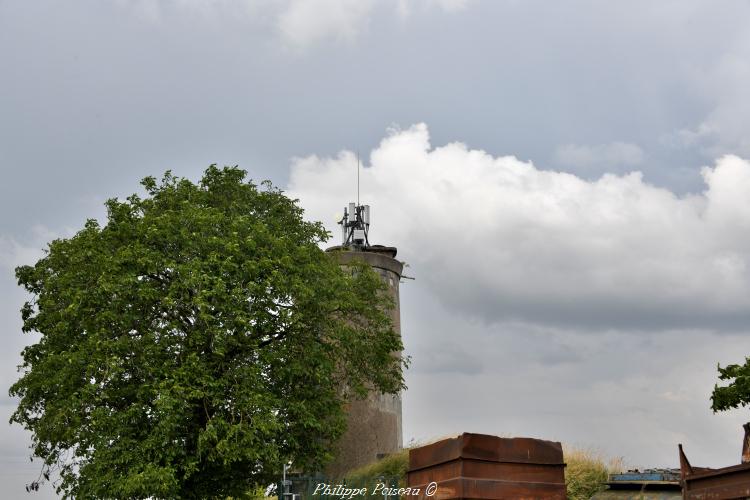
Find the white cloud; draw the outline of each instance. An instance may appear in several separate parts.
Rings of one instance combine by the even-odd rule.
[[[689,147],[698,146],[705,142],[713,140],[718,133],[708,122],[704,122],[694,129],[685,128],[670,134],[667,134],[661,138],[660,142],[666,146],[673,147]]]
[[[470,4],[469,0],[391,0],[384,2],[373,0],[171,0],[117,0],[117,5],[132,12],[144,21],[157,24],[165,22],[176,13],[188,15],[203,22],[231,19],[255,22],[253,29],[263,26],[271,33],[275,31],[284,44],[297,49],[304,49],[322,41],[331,39],[340,42],[350,43],[366,30],[371,18],[378,8],[405,19],[415,10],[425,12],[435,8],[447,13],[462,11]]]
[[[404,18],[410,15],[414,7],[418,7],[423,9],[428,8],[437,7],[446,12],[455,12],[463,10],[467,8],[470,2],[469,0],[396,0],[397,12]]]
[[[350,42],[366,29],[376,8],[381,7],[394,10],[402,19],[411,15],[414,7],[419,7],[422,11],[437,8],[448,13],[464,10],[469,5],[469,0],[399,0],[378,3],[374,0],[290,0],[278,15],[278,27],[283,40],[295,47],[306,47],[322,40],[331,38],[341,41]]]
[[[152,23],[160,22],[162,15],[162,9],[159,0],[116,0],[116,4],[123,8],[128,8],[137,16],[143,20]]]
[[[306,46],[329,37],[348,41],[353,40],[360,31],[365,28],[370,14],[375,5],[374,0],[292,0],[287,7],[279,16],[279,29],[284,39],[296,46]]]
[[[610,169],[622,166],[635,166],[643,163],[644,157],[643,151],[638,145],[624,142],[614,142],[592,146],[572,144],[568,144],[558,147],[555,153],[556,159],[563,165],[588,169],[593,167],[599,169]]]
[[[620,176],[607,174],[592,182],[570,174],[543,170],[511,156],[495,157],[457,142],[432,149],[426,125],[420,124],[403,131],[392,131],[371,154],[370,165],[361,171],[361,200],[373,206],[372,242],[399,246],[399,257],[409,262],[417,279],[424,280],[445,306],[492,322],[516,318],[559,324],[626,326],[632,328],[697,325],[712,326],[742,325],[750,318],[750,196],[750,163],[733,155],[720,158],[714,166],[702,169],[707,191],[697,195],[678,196],[668,190],[648,185],[638,172]],[[352,199],[356,160],[350,151],[333,158],[308,157],[294,160],[288,189],[300,200],[309,218],[323,220],[334,235],[339,235],[333,214]]]
[[[469,0],[433,0],[434,3],[444,10],[449,12],[453,11],[457,11],[465,9],[469,5]]]

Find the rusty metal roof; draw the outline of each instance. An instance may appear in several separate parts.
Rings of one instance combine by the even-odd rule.
[[[555,465],[564,465],[562,449],[560,442],[555,442],[529,438],[502,438],[490,435],[469,433],[465,433],[454,438],[447,439],[418,448],[410,450],[409,459],[409,472],[460,458],[496,462],[530,464]]]
[[[678,447],[681,469],[681,476],[685,500],[730,500],[750,498],[750,463],[743,463],[736,465],[717,469],[701,468],[692,466],[685,455],[681,443]],[[743,458],[746,450],[743,444]],[[746,440],[747,433],[750,429],[746,428]]]
[[[528,438],[502,438],[489,435],[465,433],[460,436],[410,450],[407,481],[409,486],[419,488],[423,492],[429,483],[437,486],[436,498],[443,500],[471,499],[476,500],[565,500],[564,465],[561,443]],[[423,495],[412,500],[433,500]]]

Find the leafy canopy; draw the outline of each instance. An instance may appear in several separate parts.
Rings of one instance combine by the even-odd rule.
[[[723,368],[718,365],[719,376],[719,380],[726,381],[732,381],[726,386],[715,386],[711,399],[714,412],[726,410],[750,405],[750,358],[746,358],[744,365],[731,364]]]
[[[282,464],[290,460],[301,470],[316,471],[330,458],[331,445],[345,430],[344,403],[373,389],[392,394],[403,388],[402,359],[391,354],[403,348],[387,314],[390,301],[381,278],[362,262],[344,270],[317,246],[329,236],[320,223],[305,222],[297,204],[267,182],[261,188],[247,181],[242,169],[209,167],[199,185],[167,173],[159,184],[153,177],[142,180],[147,196],[107,200],[108,220],[103,228],[92,219],[72,238],[52,241],[44,257],[34,265],[16,268],[17,281],[32,295],[22,310],[24,332],[41,332],[41,340],[22,351],[21,377],[9,391],[21,400],[11,419],[33,432],[32,454],[43,459],[42,474],[59,471],[58,491],[74,498],[214,498],[236,496],[276,478]]]

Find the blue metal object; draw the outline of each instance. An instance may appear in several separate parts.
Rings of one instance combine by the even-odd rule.
[[[678,469],[646,469],[648,470],[641,471],[635,470],[624,473],[614,474],[610,475],[609,482],[611,483],[628,482],[679,482],[680,478],[680,474]]]
[[[679,469],[647,469],[642,471],[636,470],[610,475],[607,484],[607,489],[594,495],[590,500],[682,500],[682,495],[680,485],[680,476]]]

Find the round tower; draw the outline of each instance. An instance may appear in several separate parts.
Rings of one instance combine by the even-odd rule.
[[[342,477],[349,471],[368,464],[398,451],[403,447],[402,426],[402,408],[400,394],[371,393],[366,399],[353,401],[348,406],[348,428],[338,443],[334,461],[326,468],[326,475],[333,478]],[[382,278],[386,283],[394,304],[391,314],[394,330],[401,336],[400,317],[399,285],[404,264],[396,259],[397,248],[369,244],[370,206],[360,206],[350,203],[340,224],[342,225],[342,245],[332,247],[326,250],[333,254],[341,265],[346,265],[354,260],[361,260],[371,266]]]

